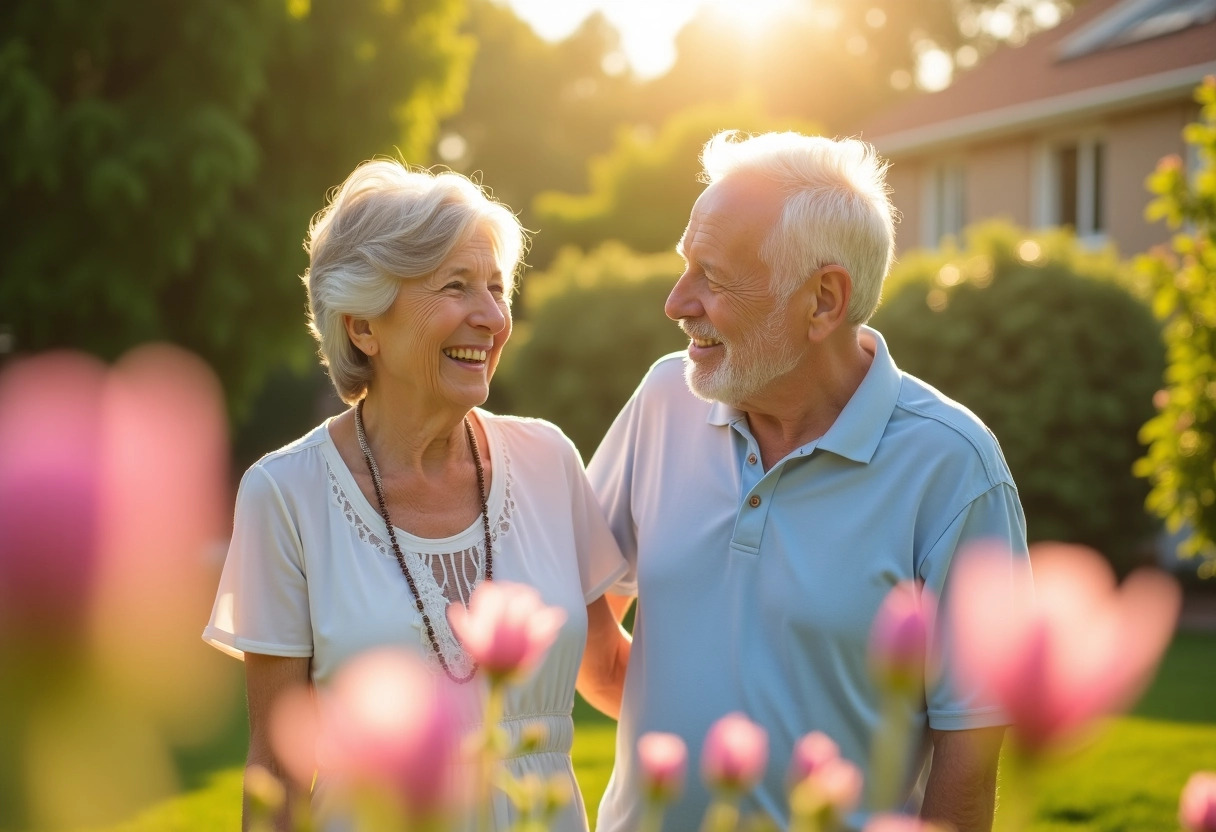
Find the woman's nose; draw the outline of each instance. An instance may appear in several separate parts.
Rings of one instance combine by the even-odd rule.
[[[476,308],[471,317],[474,325],[484,327],[493,333],[497,333],[506,327],[508,313],[504,308],[500,297],[488,288],[486,291],[479,293]]]

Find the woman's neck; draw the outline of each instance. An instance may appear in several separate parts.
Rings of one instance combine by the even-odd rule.
[[[467,413],[453,409],[437,410],[418,407],[376,391],[370,391],[363,402],[362,416],[367,442],[378,464],[382,469],[402,472],[407,470],[430,471],[469,459],[464,422]]]

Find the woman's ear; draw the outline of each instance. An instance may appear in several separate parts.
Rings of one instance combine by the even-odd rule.
[[[847,310],[851,292],[851,277],[845,267],[835,264],[829,264],[816,270],[802,288],[809,294],[805,299],[807,308],[806,321],[808,339],[814,342],[821,342],[847,321]]]
[[[351,315],[343,315],[343,323],[351,342],[368,357],[375,355],[378,351],[378,341],[372,329],[371,322],[365,318],[357,318]]]

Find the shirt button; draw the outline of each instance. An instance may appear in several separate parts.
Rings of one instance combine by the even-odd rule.
[[[747,464],[754,464],[758,461],[756,455],[753,453],[748,455],[747,460]]]
[[[754,508],[759,506],[761,503],[761,498],[756,495],[752,495],[748,501],[750,506]]]

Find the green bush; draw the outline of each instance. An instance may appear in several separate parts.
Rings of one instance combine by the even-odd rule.
[[[1030,541],[1057,540],[1087,544],[1105,553],[1121,572],[1145,555],[1156,524],[1143,508],[1148,487],[1131,473],[1140,451],[1137,430],[1153,412],[1152,400],[1165,362],[1160,332],[1148,309],[1132,293],[1126,268],[1109,253],[1085,252],[1065,231],[1031,236],[1003,222],[969,228],[966,248],[913,253],[890,276],[883,304],[871,323],[884,334],[897,364],[972,409],[997,436],[1015,479],[1026,514]]]
[[[1169,247],[1163,246],[1138,259],[1137,267],[1152,293],[1154,312],[1164,323],[1169,365],[1159,400],[1160,412],[1143,426],[1141,438],[1149,447],[1146,456],[1137,463],[1136,472],[1153,483],[1148,505],[1176,532],[1185,525],[1189,532],[1180,549],[1184,555],[1202,555],[1205,559],[1198,571],[1203,578],[1216,577],[1216,77],[1208,76],[1196,91],[1196,100],[1202,105],[1199,119],[1185,128],[1183,135],[1198,162],[1195,170],[1186,171],[1179,157],[1166,157],[1148,180],[1148,189],[1156,195],[1145,213],[1150,220],[1163,219],[1176,233]]]
[[[593,452],[614,418],[656,358],[683,346],[686,339],[662,309],[666,298],[684,266],[675,252],[642,256],[615,242],[608,243],[585,256],[570,248],[561,252],[550,270],[527,277],[526,305],[494,383],[490,409],[547,419],[559,425],[579,448],[585,459]]]
[[[733,103],[699,105],[679,111],[663,123],[657,133],[645,128],[621,128],[610,151],[589,160],[590,193],[570,194],[554,191],[541,192],[534,201],[534,214],[540,226],[531,255],[534,263],[548,269],[554,252],[570,244],[588,251],[606,240],[618,240],[640,252],[668,251],[675,245],[688,220],[689,212],[704,186],[700,181],[700,152],[706,141],[721,130],[734,129],[753,132],[796,130],[806,133],[818,132],[813,124],[795,119],[781,119],[766,115],[755,98],[742,98]]]

